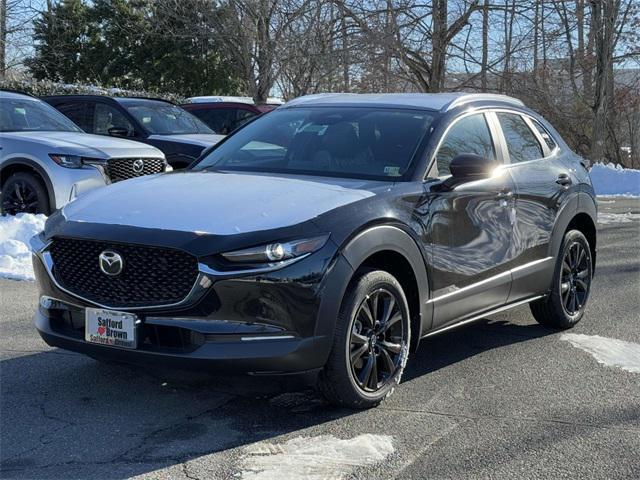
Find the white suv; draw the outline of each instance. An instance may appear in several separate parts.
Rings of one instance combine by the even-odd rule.
[[[125,179],[170,170],[163,153],[155,147],[129,140],[86,134],[66,117],[46,103],[32,96],[6,91],[0,91],[0,185],[1,209],[3,214],[15,214],[23,212],[48,214],[89,190]]]

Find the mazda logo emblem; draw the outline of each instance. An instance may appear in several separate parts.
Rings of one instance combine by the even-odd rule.
[[[106,250],[101,252],[99,256],[99,265],[102,272],[110,276],[114,276],[120,274],[124,266],[124,262],[121,256],[117,253],[113,251]]]
[[[133,162],[133,168],[134,172],[139,173],[140,173],[143,171],[144,167],[144,160],[142,159],[138,159]]]

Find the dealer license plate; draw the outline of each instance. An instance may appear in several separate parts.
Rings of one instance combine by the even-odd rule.
[[[137,317],[130,313],[101,309],[87,308],[85,316],[85,340],[88,342],[127,348],[136,348],[136,325]]]

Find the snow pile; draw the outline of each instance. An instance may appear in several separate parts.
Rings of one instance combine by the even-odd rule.
[[[17,280],[33,280],[34,276],[32,266],[30,249],[28,243],[30,238],[44,229],[44,224],[46,219],[45,215],[19,214],[13,217],[9,216],[0,217],[0,278],[7,278]]]
[[[633,196],[640,196],[640,170],[630,169],[623,169],[620,165],[596,163],[590,170],[590,174],[596,194],[599,196],[612,196],[616,195]]]
[[[640,345],[626,341],[598,336],[599,335],[592,336],[581,334],[568,333],[561,335],[560,339],[568,342],[575,347],[579,348],[589,353],[600,363],[609,366],[614,366],[629,372],[640,373]]]
[[[598,212],[597,221],[600,224],[626,223],[631,223],[635,220],[640,220],[640,214],[636,213],[626,212],[628,213],[604,213]]]
[[[312,437],[297,437],[281,444],[266,442],[256,443],[245,448],[245,454],[242,460],[242,480],[318,480],[323,479],[338,480],[346,477],[357,467],[380,462],[394,451],[392,437],[384,435],[363,434],[351,439],[344,440],[328,435]]]

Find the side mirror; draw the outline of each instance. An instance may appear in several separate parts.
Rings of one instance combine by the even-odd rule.
[[[112,127],[107,130],[107,131],[110,136],[121,137],[127,137],[128,135],[128,129],[123,127]]]
[[[454,157],[449,167],[452,177],[456,179],[467,179],[471,180],[489,177],[497,165],[495,161],[476,154],[467,153],[463,153]]]

